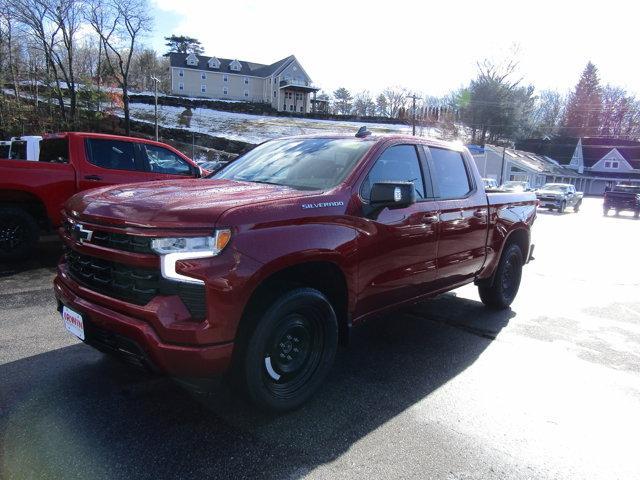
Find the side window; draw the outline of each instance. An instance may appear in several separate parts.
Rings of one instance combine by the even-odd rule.
[[[432,147],[429,148],[433,162],[434,176],[434,180],[439,192],[439,197],[445,199],[451,199],[464,197],[471,191],[471,187],[468,174],[462,154],[456,151]]]
[[[182,175],[191,175],[191,170],[190,165],[177,155],[165,148],[147,144],[142,144],[142,149],[146,154],[147,162],[148,160],[149,171],[156,173]]]
[[[121,170],[139,170],[136,163],[133,143],[124,141],[100,139],[87,139],[87,150],[90,163],[103,168]]]
[[[51,139],[43,139],[40,144],[39,162],[63,163],[68,163],[68,140],[65,138],[58,139],[55,138]]]
[[[367,200],[370,198],[370,192],[372,185],[378,182],[391,181],[413,182],[415,187],[416,195],[417,199],[425,199],[425,192],[421,167],[415,145],[395,145],[385,150],[373,166],[363,184],[361,193],[363,198]]]

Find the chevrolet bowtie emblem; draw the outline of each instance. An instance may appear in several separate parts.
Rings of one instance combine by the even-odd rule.
[[[93,231],[84,228],[84,226],[80,224],[75,224],[73,228],[73,236],[79,243],[83,244],[85,241],[90,242],[92,238]]]

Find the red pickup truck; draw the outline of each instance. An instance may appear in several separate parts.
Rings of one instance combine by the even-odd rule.
[[[0,262],[25,258],[37,242],[41,230],[59,226],[64,202],[77,192],[92,188],[115,184],[185,177],[199,177],[206,173],[187,157],[168,145],[143,139],[92,133],[63,133],[44,137],[40,144],[39,161],[14,160],[0,159]]]
[[[374,315],[474,282],[484,303],[493,308],[508,308],[518,291],[523,266],[532,256],[530,228],[536,217],[536,199],[533,193],[486,193],[472,157],[464,147],[409,136],[373,137],[361,133],[356,137],[335,136],[286,138],[263,143],[215,175],[199,181],[172,181],[110,187],[76,195],[66,203],[64,227],[60,229],[67,250],[55,276],[55,295],[67,329],[93,347],[171,375],[197,377],[227,372],[258,406],[277,411],[293,409],[310,397],[330,370],[338,343],[347,340],[349,329]]]

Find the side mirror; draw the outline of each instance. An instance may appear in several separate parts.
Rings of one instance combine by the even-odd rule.
[[[197,166],[195,167],[194,176],[196,178],[202,178],[204,175],[203,169],[199,166]]]
[[[379,182],[372,185],[370,196],[370,205],[376,209],[380,210],[386,207],[391,209],[402,208],[406,207],[416,202],[415,185],[411,182]]]

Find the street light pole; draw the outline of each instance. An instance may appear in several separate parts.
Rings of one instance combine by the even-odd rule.
[[[154,83],[154,107],[155,129],[155,140],[157,141],[159,140],[158,123],[158,83],[161,81],[156,77],[152,76],[151,79]]]

